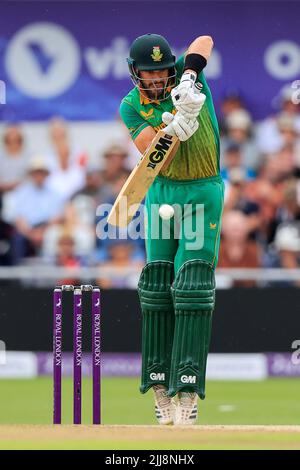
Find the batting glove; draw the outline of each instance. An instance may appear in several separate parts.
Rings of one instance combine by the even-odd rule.
[[[172,90],[171,94],[173,103],[176,108],[182,115],[188,119],[192,119],[198,116],[203,105],[206,99],[206,95],[205,95],[200,91],[202,87],[200,83],[195,84],[195,76],[189,72],[185,72],[182,77],[179,85]]]
[[[180,141],[185,141],[189,139],[197,130],[199,126],[197,119],[195,118],[188,120],[178,112],[175,116],[167,111],[162,114],[162,120],[168,126],[163,130],[171,135],[176,135]]]

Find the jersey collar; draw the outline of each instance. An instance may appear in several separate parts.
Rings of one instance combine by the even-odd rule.
[[[154,103],[155,104],[160,104],[160,101],[158,100],[151,100],[147,98],[143,95],[142,95],[139,90],[140,100],[140,104],[142,105],[146,105]]]
[[[140,90],[138,90],[140,98],[140,104],[143,105],[147,105],[152,103],[160,105],[160,101],[158,100],[151,100],[146,97],[145,96],[141,94]],[[170,94],[172,87],[170,86],[168,87],[167,88],[167,92],[169,92]]]

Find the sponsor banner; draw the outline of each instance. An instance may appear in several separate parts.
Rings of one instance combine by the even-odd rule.
[[[207,374],[207,378],[211,380],[261,380],[267,378],[267,362],[266,357],[262,354],[210,354],[208,359]],[[141,371],[141,358],[139,354],[133,353],[124,354],[114,353],[102,353],[102,376],[139,376]],[[40,375],[48,375],[52,374],[52,363],[53,359],[51,353],[38,353],[38,370]],[[63,358],[63,374],[69,376],[73,374],[73,357],[72,353],[64,353]],[[90,354],[84,354],[82,370],[84,375],[91,375],[91,358]],[[183,378],[187,383],[191,383],[192,378],[188,377]]]
[[[292,353],[271,353],[267,354],[268,374],[271,377],[300,377],[300,358],[299,351],[296,351]]]
[[[101,358],[101,372],[102,376],[107,376],[111,377],[116,376],[122,377],[139,376],[141,369],[141,359],[139,354],[133,353],[102,353]],[[37,353],[38,373],[40,375],[51,375],[53,368],[53,353]],[[63,353],[62,366],[62,373],[66,376],[71,376],[73,373],[73,354],[70,352]],[[82,372],[83,376],[91,376],[92,372],[92,358],[90,353],[84,353],[82,357]]]
[[[208,356],[207,369],[207,380],[264,380],[268,375],[267,360],[265,354],[211,354]]]
[[[164,1],[151,5],[147,2],[114,2],[113,9],[110,2],[67,2],[59,1],[27,2],[18,2],[17,13],[15,2],[1,2],[0,32],[0,102],[6,106],[0,106],[0,117],[4,120],[42,120],[58,114],[73,120],[115,120],[120,100],[132,86],[128,73],[126,59],[131,42],[138,36],[151,31],[166,36],[176,56],[180,55],[196,37],[202,34],[210,34],[214,40],[215,47],[205,72],[218,107],[222,96],[229,92],[240,92],[256,118],[264,117],[271,109],[271,103],[283,86],[298,79],[300,75],[299,2],[241,2],[213,2],[178,1],[174,10],[170,2]],[[152,18],[151,27],[147,26],[146,18]],[[137,22],[137,15],[145,19]]]
[[[268,377],[300,377],[300,359],[299,352],[295,351],[294,353],[242,354],[210,354],[208,358],[207,371],[207,380],[262,380]],[[48,353],[14,352],[8,351],[2,358],[0,365],[0,379],[7,378],[33,378],[38,375],[43,376],[52,376],[53,358],[52,353]],[[134,353],[103,353],[101,370],[102,376],[111,377],[115,376],[120,377],[139,377],[141,370],[141,359],[140,354]],[[62,369],[65,376],[72,376],[73,372],[73,354],[69,352],[63,353],[63,365]],[[92,372],[91,361],[91,354],[83,353],[82,372],[84,376],[91,376]],[[188,383],[192,383],[192,378],[188,377],[183,378]]]
[[[27,352],[14,352],[8,351],[5,355],[5,361],[0,362],[0,379],[4,378],[8,379],[12,378],[13,379],[17,378],[24,379],[28,379],[35,378],[38,373],[37,361],[37,357],[35,353]]]

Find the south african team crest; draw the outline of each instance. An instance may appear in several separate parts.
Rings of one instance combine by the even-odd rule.
[[[153,53],[151,54],[151,58],[152,58],[154,62],[160,62],[162,60],[163,54],[162,52],[161,54],[160,47],[158,46],[154,46],[153,49]]]

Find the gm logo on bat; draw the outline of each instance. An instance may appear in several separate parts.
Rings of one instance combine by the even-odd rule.
[[[167,134],[165,134],[165,136],[160,138],[155,147],[155,149],[149,156],[149,162],[147,166],[148,167],[154,169],[155,169],[156,165],[162,161],[173,142],[173,137]]]

